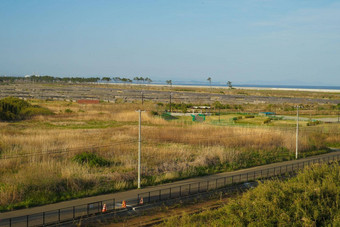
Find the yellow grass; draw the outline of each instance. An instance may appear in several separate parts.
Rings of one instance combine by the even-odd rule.
[[[0,123],[0,153],[2,158],[25,154],[46,153],[42,155],[36,155],[18,158],[0,159],[0,207],[27,199],[28,187],[46,191],[54,191],[52,187],[62,190],[66,190],[76,194],[94,188],[109,187],[105,190],[120,190],[136,184],[137,141],[138,135],[138,113],[135,111],[141,107],[136,104],[112,104],[104,103],[97,105],[80,105],[75,103],[59,102],[44,102],[39,104],[51,109],[55,112],[56,116],[40,116],[28,121],[9,123]],[[210,125],[205,123],[189,124],[184,121],[166,121],[145,111],[142,115],[143,122],[142,135],[143,140],[142,153],[142,166],[149,168],[143,170],[143,176],[157,176],[153,183],[178,178],[180,172],[189,172],[198,167],[208,168],[228,163],[237,163],[244,153],[251,151],[281,152],[277,149],[282,148],[283,154],[288,151],[293,153],[295,148],[295,131],[270,128],[223,127]],[[75,155],[86,151],[94,152],[112,163],[110,167],[98,167],[92,168],[77,163],[71,160]],[[300,147],[302,152],[311,149],[309,134],[301,132]],[[147,104],[143,109],[150,110],[156,109],[154,104]],[[330,141],[339,140],[339,135],[325,138]],[[67,152],[59,154],[48,154],[51,150]],[[320,148],[323,144],[317,137],[313,137]],[[73,113],[65,113],[66,108],[72,109]],[[87,149],[67,150],[82,147]],[[339,128],[329,129],[335,131]],[[143,182],[148,183],[145,178]]]

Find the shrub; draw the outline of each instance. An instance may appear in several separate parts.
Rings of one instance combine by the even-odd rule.
[[[321,121],[309,121],[307,124],[307,126],[313,126],[317,125],[321,123]]]
[[[111,164],[110,161],[107,160],[101,157],[94,153],[87,152],[83,152],[74,156],[72,160],[78,163],[79,164],[85,164],[91,167],[99,167],[108,166]]]
[[[65,109],[65,113],[72,113],[74,112],[70,109]]]
[[[187,215],[180,217],[173,217],[166,221],[162,226],[261,226],[340,226],[340,210],[338,205],[340,190],[340,178],[339,176],[340,168],[338,164],[330,166],[328,165],[316,166],[306,169],[295,177],[286,181],[273,180],[260,183],[258,187],[250,190],[242,195],[236,198],[228,200],[228,204],[215,210],[210,210],[197,214],[191,216]]]
[[[255,116],[253,115],[246,115],[245,118],[255,118]]]
[[[160,114],[156,111],[151,111],[151,115],[156,116],[158,116]]]
[[[32,105],[26,101],[18,98],[12,97],[8,97],[0,100],[0,120],[7,121],[11,121],[22,120],[30,117],[36,115],[48,115],[53,114],[53,112],[46,108],[41,107],[36,105]]]
[[[265,119],[263,123],[266,124],[271,122],[271,120],[272,119],[268,118],[266,119]]]

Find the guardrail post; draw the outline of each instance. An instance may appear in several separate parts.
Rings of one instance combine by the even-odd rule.
[[[58,209],[58,221],[60,224],[60,209]]]
[[[73,219],[75,219],[75,206],[73,206]]]
[[[26,221],[27,227],[29,226],[29,215],[26,216]]]
[[[9,221],[9,226],[11,227],[12,225],[12,218],[10,218]]]
[[[217,189],[218,179],[216,179],[216,182],[215,189]]]
[[[247,174],[247,182],[248,180],[248,172]]]
[[[180,197],[182,197],[182,193],[181,190],[182,186],[180,186]]]
[[[233,185],[233,180],[234,176],[230,177],[232,178],[231,182]]]
[[[210,190],[209,189],[209,180],[207,180],[207,190],[206,191]]]
[[[170,188],[170,200],[171,198],[171,186]]]
[[[198,182],[198,194],[200,191],[200,182]]]
[[[254,171],[254,181],[256,176],[256,171]]]
[[[151,199],[151,192],[149,190],[148,197],[148,203],[150,203]]]
[[[45,212],[43,212],[43,226],[45,226]]]
[[[161,201],[161,188],[159,191],[159,201]]]
[[[89,204],[87,204],[87,216],[89,216]]]
[[[224,177],[224,186],[226,186],[226,177]]]
[[[191,184],[189,184],[189,195],[191,195]]]

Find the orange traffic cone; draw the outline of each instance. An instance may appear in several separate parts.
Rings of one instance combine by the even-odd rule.
[[[122,202],[122,208],[126,208],[126,201],[124,199]]]
[[[106,203],[105,205],[104,203],[102,210],[103,213],[107,211]]]
[[[140,200],[139,204],[142,205],[143,205],[143,197],[141,197]]]

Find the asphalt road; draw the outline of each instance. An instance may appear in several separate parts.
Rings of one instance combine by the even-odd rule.
[[[303,162],[309,160],[317,159],[321,157],[325,158],[331,156],[335,154],[340,154],[340,149],[333,149],[333,152],[326,154],[295,160],[276,163],[245,169],[240,170],[231,172],[226,172],[207,176],[188,179],[160,185],[147,187],[140,189],[136,189],[127,191],[103,195],[90,197],[79,199],[72,200],[36,207],[25,209],[18,210],[2,213],[0,215],[0,219],[4,219],[17,217],[35,214],[43,212],[51,212],[55,210],[90,203],[95,204],[90,208],[96,210],[101,209],[97,207],[96,202],[101,201],[108,201],[114,198],[118,206],[123,200],[127,201],[127,205],[136,203],[139,194],[144,193],[155,190],[165,189],[182,185],[186,184],[202,182],[203,183],[208,181],[206,180],[212,180],[224,177],[228,177],[234,175],[254,172],[255,171],[264,170],[270,168],[283,166],[289,164],[295,164]]]
[[[312,118],[312,120],[315,120],[323,122],[329,122],[334,123],[339,121],[340,120],[336,117],[334,118]],[[277,115],[277,117],[283,117],[284,120],[295,120],[296,122],[297,116],[291,116]],[[311,119],[307,117],[299,117],[299,120],[304,121],[308,121]]]

